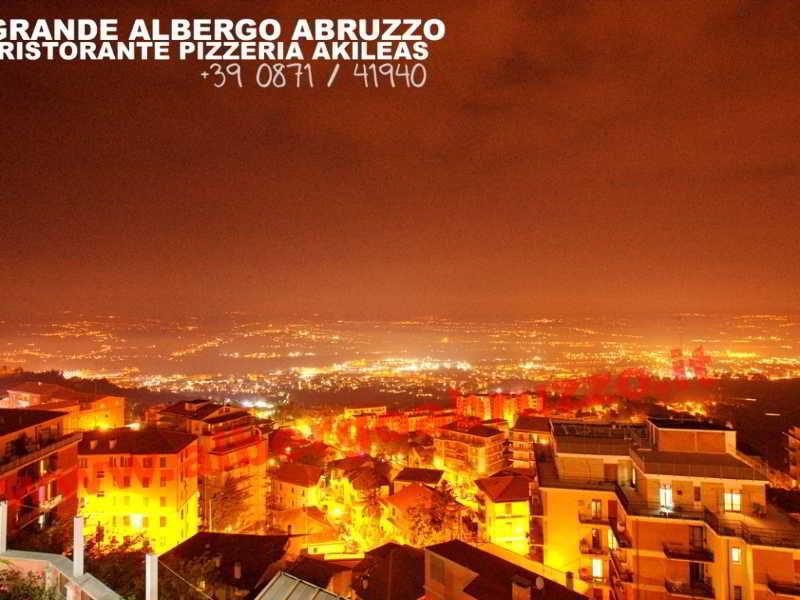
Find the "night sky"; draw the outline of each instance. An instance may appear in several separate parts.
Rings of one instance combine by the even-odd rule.
[[[145,315],[208,315],[237,310],[276,315],[388,318],[436,315],[459,317],[526,317],[549,313],[646,313],[672,311],[772,311],[796,309],[800,283],[800,3],[783,1],[558,2],[526,1],[162,1],[3,0],[0,18],[75,17],[277,17],[290,24],[296,17],[441,17],[449,27],[446,39],[433,46],[427,88],[365,90],[354,84],[311,90],[216,89],[200,78],[196,63],[0,63],[0,317],[62,311]]]

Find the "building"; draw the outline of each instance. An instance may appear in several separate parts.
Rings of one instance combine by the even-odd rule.
[[[265,586],[275,574],[286,566],[285,556],[289,543],[289,535],[260,535],[207,532],[199,532],[158,558],[162,563],[179,571],[182,563],[203,560],[211,561],[210,570],[213,574],[213,584],[206,584],[211,594],[217,598],[251,598],[257,591]],[[195,582],[198,586],[203,582]]]
[[[796,487],[800,486],[800,426],[792,426],[785,434],[787,439],[786,446],[788,457],[788,471],[789,475],[793,481],[793,485]]]
[[[477,496],[479,505],[478,516],[480,531],[480,538],[523,555],[530,553],[531,517],[531,479],[520,475],[503,475],[477,480],[476,484],[479,490]]]
[[[364,557],[353,569],[352,592],[358,600],[417,600],[424,596],[425,567],[424,552],[414,547],[392,543],[388,543],[366,552]]]
[[[473,421],[464,422],[462,421],[438,428],[434,435],[434,466],[452,473],[454,478],[472,480],[486,476],[503,468],[505,464],[504,455],[506,436],[502,431]]]
[[[318,467],[296,463],[284,463],[272,472],[272,501],[274,509],[283,510],[319,506],[321,502],[321,495],[323,470]]]
[[[509,423],[514,423],[518,416],[523,414],[527,411],[542,411],[542,395],[527,392],[518,394],[499,393],[460,395],[456,396],[456,411],[460,417],[473,417],[483,421],[495,419],[502,419]]]
[[[286,568],[286,572],[298,578],[334,594],[349,595],[352,585],[353,567],[360,561],[352,560],[326,560],[316,557],[303,555]]]
[[[0,402],[1,408],[36,408],[40,410],[48,410],[66,413],[64,428],[66,433],[121,427],[125,424],[126,401],[124,397],[83,393],[58,385],[31,381],[24,383],[8,390],[8,397]]]
[[[545,417],[529,415],[523,415],[518,418],[510,433],[510,437],[512,456],[512,463],[515,468],[530,469],[535,468],[536,460],[534,452],[536,445],[550,445],[552,438],[550,419]]]
[[[446,542],[425,548],[425,600],[533,600],[539,598],[550,600],[586,600],[584,596],[562,584],[506,559],[493,552],[489,552],[458,540]]]
[[[343,411],[343,419],[350,419],[361,416],[379,416],[387,414],[387,407],[384,405],[375,405],[373,406],[345,407]]]
[[[554,442],[537,465],[538,490],[543,506],[544,566],[564,571],[576,571],[578,579],[591,587],[593,596],[621,600],[685,597],[731,600],[757,600],[800,593],[797,583],[800,570],[800,525],[776,506],[766,502],[767,478],[736,450],[736,431],[707,421],[651,419],[644,425],[554,424]]]
[[[195,400],[172,404],[159,412],[159,427],[188,432],[198,437],[199,459],[198,483],[200,494],[200,525],[203,530],[232,532],[263,531],[266,522],[267,470],[268,439],[257,426],[255,418],[246,410],[205,400]],[[245,496],[234,511],[224,509],[226,497]]]
[[[47,526],[55,520],[67,520],[75,516],[78,506],[78,495],[77,448],[81,438],[81,433],[68,434],[65,430],[66,415],[62,413],[32,409],[0,409],[0,497],[8,502],[8,535],[12,540],[24,529],[39,528]]]
[[[399,472],[392,480],[392,493],[399,493],[403,488],[415,483],[428,486],[436,489],[444,479],[444,471],[438,469],[416,468],[406,467]]]
[[[104,432],[98,431],[85,433],[79,447],[79,493],[81,514],[86,516],[86,534],[105,540],[146,537],[157,552],[165,552],[198,532],[198,485],[197,466],[198,446],[196,436],[186,433],[148,428],[139,431],[123,428]]]

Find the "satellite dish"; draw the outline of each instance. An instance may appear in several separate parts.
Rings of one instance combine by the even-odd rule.
[[[545,583],[544,579],[541,576],[537,576],[536,580],[535,581],[536,588],[539,590],[543,590]]]

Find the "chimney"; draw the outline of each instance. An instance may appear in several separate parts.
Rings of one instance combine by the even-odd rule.
[[[7,551],[8,523],[8,504],[6,500],[2,500],[0,503],[0,553],[4,553]]]
[[[148,553],[145,558],[145,563],[146,571],[145,575],[146,579],[145,600],[158,600],[158,558],[156,554]]]
[[[574,573],[571,571],[567,571],[565,574],[565,585],[568,589],[573,590],[574,590]]]
[[[73,576],[77,578],[84,574],[84,551],[85,547],[84,540],[84,519],[81,515],[73,518]]]
[[[241,579],[242,575],[242,566],[241,562],[237,561],[234,564],[234,579],[239,580]]]
[[[511,583],[512,591],[511,600],[532,600],[532,584],[528,579],[518,575],[514,575],[511,579]]]

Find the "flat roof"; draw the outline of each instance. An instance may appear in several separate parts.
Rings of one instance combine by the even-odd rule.
[[[757,469],[731,454],[727,453],[708,453],[661,451],[641,449],[635,449],[630,452],[632,457],[646,474],[671,475],[728,479],[739,479],[767,481],[767,477]]]
[[[649,418],[648,421],[660,429],[698,430],[713,431],[732,431],[732,429],[718,422],[705,420],[681,419],[655,418]]]
[[[66,413],[43,410],[33,410],[27,409],[0,409],[0,435],[7,435],[37,425],[45,423],[48,421],[58,419],[66,415]]]

